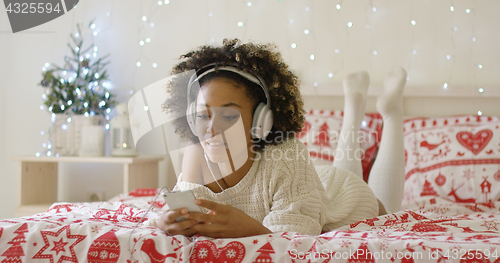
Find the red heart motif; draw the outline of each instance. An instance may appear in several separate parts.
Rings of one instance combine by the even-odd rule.
[[[458,141],[465,147],[471,151],[476,155],[483,150],[491,139],[494,133],[490,130],[482,130],[473,135],[472,133],[468,132],[459,132],[456,136]]]
[[[237,263],[242,262],[245,255],[245,247],[241,242],[235,241],[229,243],[225,246],[221,248],[217,248],[215,244],[208,240],[204,240],[195,242],[195,246],[189,262],[198,262],[202,263],[209,262],[218,262]]]

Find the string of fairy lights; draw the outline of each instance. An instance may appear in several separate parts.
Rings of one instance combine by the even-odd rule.
[[[460,10],[455,10],[454,0],[451,0],[450,6],[451,18],[451,42],[452,50],[446,55],[446,59],[450,61],[451,72],[447,78],[443,83],[442,88],[447,90],[452,79],[456,63],[456,36],[458,29],[455,23],[454,14]],[[308,14],[308,26],[302,29],[297,27],[294,29],[303,31],[304,36],[315,38],[317,34],[325,32],[318,32],[314,27],[314,12],[313,12],[315,0],[304,4],[303,8],[304,12]],[[369,51],[373,56],[378,56],[378,51],[373,46],[373,34],[370,30],[372,26],[370,16],[378,11],[372,0],[368,1],[367,11],[365,17],[367,33],[371,34],[370,39],[371,47]],[[152,1],[156,4],[149,14],[141,16],[140,31],[147,26],[154,27],[154,22],[150,20],[154,13],[158,11],[160,7],[165,7],[170,4],[170,0],[158,1]],[[330,69],[326,74],[330,79],[344,69],[345,51],[349,46],[349,40],[345,46],[340,48],[334,44],[333,52],[340,55],[340,66],[335,69]],[[212,36],[211,20],[217,19],[212,11],[208,1],[205,1],[207,10],[208,40],[213,43],[217,41]],[[317,41],[314,41],[314,45],[308,56],[312,63],[311,75],[321,74],[317,67],[317,62],[318,55],[316,52]],[[242,3],[248,7],[244,20],[237,21],[234,26],[239,28],[253,26],[248,24],[249,10],[255,4],[250,1],[242,1]],[[154,69],[158,66],[157,62],[152,62],[141,49],[140,55],[136,63],[136,67],[141,67],[146,60]],[[414,47],[410,51],[410,61],[407,69],[409,72],[413,64],[413,58],[419,53],[414,43],[416,43],[414,31],[412,28],[411,32]],[[475,15],[476,17],[475,5],[462,11],[468,14],[472,14],[474,18],[471,41],[476,42],[475,31]],[[414,16],[413,10],[416,3],[412,1],[410,8],[409,25],[413,27],[417,25],[417,20]],[[345,38],[350,39],[349,29],[353,27],[353,21],[348,21],[345,25]],[[336,4],[332,12],[342,12],[343,0],[339,0]],[[485,88],[477,87],[476,71],[472,69],[475,86],[479,93],[483,93]],[[143,48],[152,40],[147,37],[139,40],[139,45]],[[288,48],[291,55],[297,47],[296,41],[290,41]],[[290,16],[285,16],[288,24],[293,25],[298,20]],[[484,65],[477,63],[473,66],[478,69],[482,69]],[[315,79],[312,84],[316,90],[319,84]],[[471,55],[473,58],[473,46],[471,46]],[[478,110],[477,114],[482,116],[482,111]],[[287,1],[277,1],[284,3]]]
[[[312,1],[305,6],[304,9],[308,16],[307,28],[303,31],[305,35],[310,35],[309,38],[313,38],[313,41],[311,41],[313,44],[309,58],[312,62],[312,66],[310,70],[310,74],[312,75],[314,80],[312,84],[313,88],[315,89],[315,93],[318,94],[317,87],[318,87],[318,83],[316,79],[317,77],[317,60],[315,60],[317,52],[317,33],[314,24],[314,11],[315,6],[314,5],[314,1]]]
[[[450,7],[452,26],[452,54],[447,54],[446,59],[452,61],[452,69],[447,81],[443,85],[443,89],[448,89],[451,80],[453,75],[456,64],[456,53],[457,47],[456,38],[456,34],[458,34],[459,28],[455,25],[455,21],[454,16],[456,12],[460,12],[462,10],[456,10],[454,0],[451,0]],[[472,27],[470,41],[471,41],[470,50],[470,54],[471,58],[475,59],[474,52],[474,45],[477,39],[476,36],[476,0],[473,1],[473,6],[467,8],[463,11],[467,14],[472,15],[472,21],[471,25]],[[474,87],[480,95],[485,91],[483,87],[478,87],[476,74],[477,70],[483,69],[482,63],[478,63],[477,61],[473,61],[470,66],[474,83]],[[481,110],[477,110],[477,115],[481,116],[483,113]]]
[[[304,36],[310,37],[314,35],[322,32],[316,32],[313,21],[314,13],[312,11],[314,7],[314,1],[303,5],[304,12],[309,13],[307,27],[295,29],[303,31]],[[146,26],[154,27],[154,22],[151,21],[151,18],[160,7],[164,7],[170,4],[169,0],[161,1],[153,1],[156,5],[149,14],[140,15],[140,22],[139,29],[140,33]],[[210,43],[216,42],[214,37],[209,36],[213,33],[211,26],[211,20],[216,19],[207,0],[205,0],[207,12],[208,38]],[[141,50],[135,63],[138,68],[142,67],[146,62],[154,68],[158,66],[157,62],[148,63],[152,60]],[[370,13],[376,13],[377,9],[372,0],[369,0],[367,10],[365,18],[367,31],[371,29],[370,20]],[[314,46],[308,55],[313,64],[312,74],[318,71],[314,62],[318,57],[315,46],[319,44],[314,40]],[[340,67],[334,70],[330,70],[327,74],[329,78],[340,72],[344,69],[344,57],[341,57]],[[248,22],[248,10],[243,21],[237,21],[234,26],[237,27],[249,27]],[[141,48],[146,48],[147,44],[151,42],[151,38],[141,38],[138,42]],[[353,21],[348,21],[345,25],[345,36],[350,39],[349,29],[353,27]],[[334,54],[346,53],[344,51],[348,48],[349,44],[341,48],[337,46],[333,50]],[[413,16],[413,6],[410,7],[410,25],[414,26],[418,23]],[[298,46],[296,41],[290,41],[289,45],[290,53]],[[335,11],[342,12],[343,1],[341,0],[335,6]],[[298,20],[285,15],[288,24],[292,25]],[[248,7],[251,7],[255,4],[250,1],[242,1],[242,3]],[[379,53],[375,48],[371,48],[369,52],[376,57]],[[410,52],[413,55],[417,55],[417,51],[414,47]],[[313,88],[318,86],[317,81],[313,81]],[[443,84],[443,87],[448,87],[449,80]],[[412,42],[415,42],[414,34],[412,31]],[[371,36],[370,42],[373,47],[373,36]],[[455,41],[453,38],[453,46],[456,50]],[[447,59],[452,59],[451,55],[447,55]],[[450,5],[451,9],[453,9],[453,4]],[[453,28],[456,32],[456,27]],[[284,3],[287,1],[281,1]]]
[[[414,5],[414,1],[412,1],[410,5],[410,11],[409,9],[410,15],[409,14],[410,22],[411,27],[412,25],[411,32],[411,43],[413,43],[413,45],[415,45],[415,29],[416,21],[414,17],[413,7]],[[414,58],[417,54],[417,51],[415,47],[416,46],[413,46],[411,52],[409,63],[409,64],[406,70],[407,70],[409,73],[412,67]],[[410,78],[408,74],[407,76],[407,80],[408,82]]]
[[[140,16],[140,22],[138,30],[139,36],[142,36],[143,32],[148,28],[154,28],[156,24],[152,20],[154,15],[162,6],[166,6],[170,4],[170,0],[160,0],[158,1],[152,1],[149,7],[149,12]],[[142,50],[147,47],[152,41],[151,37],[141,37],[137,43],[140,47],[140,51],[136,62],[134,63],[137,68],[148,65],[153,68],[157,68],[158,64],[156,60],[151,60]],[[141,6],[140,10],[144,9],[143,8],[143,1],[141,1]],[[133,90],[130,92],[133,93]],[[148,4],[147,2],[144,4]]]
[[[472,29],[471,31],[472,35],[471,39],[472,43],[470,48],[471,58],[474,58],[474,48],[476,40],[476,15],[477,17],[476,8],[476,0],[473,1],[474,5],[472,9],[472,10],[468,8],[464,11],[468,14],[472,13],[473,18]],[[475,87],[479,93],[483,93],[484,92],[484,88],[480,87],[478,87],[477,83],[476,68],[480,70],[484,68],[482,64],[475,61],[473,62],[476,63],[472,66],[472,71],[474,82]],[[477,114],[480,116],[482,115],[482,111],[478,110]]]
[[[452,63],[451,68],[451,72],[447,80],[443,85],[443,89],[447,89],[448,88],[448,84],[451,81],[456,64],[456,42],[455,33],[458,29],[455,25],[454,13],[455,9],[453,0],[451,0],[450,9],[451,15],[450,13],[451,21],[451,27],[450,25],[451,32],[450,37],[451,35],[452,50],[450,55],[450,53],[446,54],[446,58],[447,60],[451,60]]]
[[[309,85],[303,82],[303,86],[312,86],[318,95],[318,86],[322,85],[329,86],[328,80],[345,70],[346,54],[351,45],[352,38],[350,31],[353,27],[364,26],[355,24],[349,18],[341,24],[325,25],[319,28],[315,28],[315,17],[318,13],[318,2],[313,0],[296,3],[292,6],[300,10],[289,10],[290,2],[282,0],[274,0],[283,5],[282,12],[290,12],[283,14],[284,24],[288,26],[288,30],[284,30],[288,43],[280,48],[280,52],[286,52],[293,58],[299,56],[307,56],[311,62],[311,68],[307,74],[311,74],[305,79],[312,81]],[[470,32],[470,56],[472,61],[470,66],[475,89],[479,95],[485,92],[485,87],[478,87],[477,70],[483,70],[483,65],[475,54],[475,43],[481,41],[476,34],[476,22],[477,13],[476,0],[469,2],[471,6],[457,8],[454,0],[450,0],[448,10],[442,12],[442,14],[449,17],[450,25],[449,34],[450,46],[444,57],[449,63],[449,74],[443,74],[443,81],[440,87],[435,87],[445,90],[450,90],[453,77],[457,67],[457,56],[462,55],[457,53],[457,40]],[[155,41],[154,36],[148,34],[154,30],[156,25],[164,12],[168,12],[175,0],[143,0],[136,16],[138,27],[138,38],[135,45],[138,49],[137,56],[133,63],[134,74],[140,74],[144,71],[152,70],[164,63],[157,58],[148,56],[146,51],[158,48],[158,45],[152,45]],[[383,54],[375,47],[374,39],[376,36],[373,30],[378,25],[374,16],[387,11],[383,4],[368,0],[364,8],[358,8],[363,11],[366,32],[369,36],[369,43],[367,50],[359,52],[369,52],[373,58],[367,62],[372,69],[372,59]],[[245,10],[234,23],[229,24],[229,31],[232,27],[239,32],[241,40],[246,41],[248,28],[252,27],[252,19],[258,15],[255,10],[257,5],[267,5],[267,2],[245,0],[240,2]],[[413,68],[415,58],[421,54],[415,34],[415,30],[419,24],[419,18],[414,11],[420,2],[412,0],[409,6],[408,26],[410,31],[412,47],[408,50],[409,54],[409,61],[407,65],[407,70],[410,75]],[[221,34],[213,25],[215,20],[224,18],[218,10],[225,8],[215,3],[205,0],[204,6],[206,17],[207,34],[206,39],[208,43],[215,43],[221,40],[213,36]],[[327,55],[317,53],[319,45],[328,45],[332,47],[331,51],[336,58],[337,64],[324,67],[317,67],[318,59]],[[344,27],[344,35],[336,38],[344,38],[344,45],[334,38],[333,43],[319,43],[316,38],[321,34],[331,34],[331,27]],[[470,15],[471,32],[457,27],[457,16],[460,12]],[[330,4],[330,14],[338,16],[345,11],[343,0],[339,0]],[[313,44],[307,52],[299,51],[300,40],[295,37],[301,35]],[[93,29],[92,38],[104,33],[97,22]],[[110,10],[105,14],[111,20],[114,7],[114,0]],[[482,111],[478,108],[477,115],[483,115]],[[44,147],[50,148],[50,144],[44,143]],[[130,94],[134,94],[134,90],[129,90]],[[307,18],[301,22],[302,16]],[[107,121],[110,115],[106,115]],[[317,76],[328,76],[323,78]]]
[[[366,7],[365,24],[366,22],[365,26],[366,30],[370,30],[371,26],[371,19],[370,17],[372,13],[376,13],[377,9],[376,8],[373,4],[373,2],[374,1],[370,0],[367,9]],[[372,47],[374,46],[374,42],[373,31],[369,31],[368,33],[370,36],[370,46]],[[374,48],[370,50],[373,56],[377,56],[378,55],[378,51]],[[372,69],[373,65],[372,61],[374,60],[370,58],[369,63],[369,68]]]

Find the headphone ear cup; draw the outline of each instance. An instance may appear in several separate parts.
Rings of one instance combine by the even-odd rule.
[[[271,131],[274,122],[273,113],[272,111],[266,103],[265,109],[266,107],[265,114],[263,121],[262,129],[263,135],[262,139],[265,140]]]
[[[186,110],[186,117],[187,121],[192,133],[196,136],[198,136],[196,131],[195,118],[194,120],[195,109],[196,105],[195,102],[191,102],[188,106]]]
[[[257,107],[255,111],[253,116],[251,133],[253,138],[256,138],[264,140],[267,136],[271,130],[273,125],[273,116],[272,111],[266,103],[260,103]]]

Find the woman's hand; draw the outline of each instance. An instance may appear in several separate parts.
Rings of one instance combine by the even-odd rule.
[[[167,235],[176,235],[193,236],[197,232],[193,229],[190,228],[200,222],[192,219],[187,219],[177,223],[176,219],[182,216],[186,217],[188,214],[188,210],[185,208],[181,208],[176,210],[167,210],[163,212],[157,224],[157,227],[164,231]]]
[[[204,207],[210,210],[210,212],[206,214],[197,212],[190,212],[184,215],[187,220],[199,222],[200,223],[191,225],[189,229],[200,235],[216,238],[242,237],[272,233],[258,221],[249,216],[242,211],[229,205],[223,205],[208,200],[198,199],[195,203],[196,205]]]

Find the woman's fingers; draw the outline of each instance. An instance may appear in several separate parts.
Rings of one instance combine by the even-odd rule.
[[[196,230],[195,230],[191,228],[195,225],[199,223],[198,222],[194,220],[185,220],[179,223],[174,223],[166,224],[164,229],[161,229],[165,232],[170,235],[180,235],[191,236],[196,233]]]
[[[223,212],[227,210],[225,205],[220,204],[215,202],[203,199],[197,199],[196,201],[195,199],[195,204],[199,206],[204,207],[212,211],[217,212]]]
[[[194,220],[198,222],[213,223],[220,223],[217,216],[213,214],[207,214],[196,212],[191,212],[187,214],[186,213],[185,218],[190,220]]]
[[[179,208],[181,209],[173,210],[168,210],[164,212],[164,221],[165,219],[167,223],[168,222],[172,223],[177,222],[177,219],[182,216],[186,215],[188,212],[189,211],[185,208]]]
[[[191,219],[186,219],[182,221],[177,221],[178,218],[183,216],[185,217],[188,213],[187,209],[181,208],[182,209],[164,211],[160,218],[158,225],[159,228],[169,235],[180,235],[191,236],[197,233],[196,231],[190,228],[195,225],[199,223],[198,221]]]

